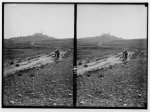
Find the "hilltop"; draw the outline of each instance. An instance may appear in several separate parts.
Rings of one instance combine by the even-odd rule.
[[[36,34],[26,36],[14,37],[9,39],[5,39],[5,41],[19,43],[32,42],[36,42],[44,40],[55,40],[56,38],[45,35],[44,35],[41,33],[34,33]]]
[[[44,35],[41,33],[36,33],[32,35],[18,37],[14,37],[9,39],[4,39],[4,48],[24,48],[22,49],[29,48],[27,49],[32,48],[42,48],[40,47],[48,48],[52,48],[56,47],[59,48],[57,47],[63,48],[65,47],[70,48],[70,47],[72,48],[73,46],[72,41],[73,43],[73,39],[71,38],[63,39],[59,39],[45,35]]]
[[[108,42],[116,40],[124,40],[122,38],[112,35],[104,33],[105,34],[103,34],[99,36],[91,37],[87,37],[78,39],[78,43],[94,43],[99,44],[100,43],[101,44],[105,42]]]

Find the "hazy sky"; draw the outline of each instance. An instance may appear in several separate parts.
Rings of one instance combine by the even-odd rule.
[[[33,4],[6,4],[4,7],[4,38],[9,38],[19,36],[24,36],[31,35],[37,32],[39,34],[42,30],[44,34],[58,38],[73,38],[74,34],[74,6],[70,4],[64,5],[66,4],[41,4],[37,5]]]
[[[147,33],[147,8],[143,5],[83,5],[79,4],[77,8],[77,28],[78,38],[86,37],[95,36],[101,35],[103,33],[107,33],[110,31],[111,34],[113,35],[127,39],[144,38],[148,38],[146,37]]]

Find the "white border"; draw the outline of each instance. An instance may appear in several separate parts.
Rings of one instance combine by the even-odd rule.
[[[1,109],[0,110],[2,112],[32,112],[30,111],[35,112],[44,112],[42,111],[47,112],[71,112],[69,111],[76,112],[78,111],[83,112],[111,112],[109,111],[114,112],[138,112],[136,111],[141,112],[148,112],[150,109],[150,103],[149,105],[150,97],[150,86],[149,82],[150,80],[150,76],[148,76],[148,91],[149,89],[148,94],[148,107],[147,111],[146,109],[52,109],[48,108],[44,109],[40,108],[33,109],[27,108],[29,109],[25,108],[18,108],[20,109],[14,108],[16,109],[12,108],[13,109],[9,108],[8,109],[4,108],[1,108],[1,107],[1,103],[0,103],[0,107]],[[150,1],[148,0],[31,0],[33,1],[29,0],[0,0],[0,13],[2,16],[2,2],[65,2],[63,3],[68,2],[94,2],[92,3],[97,2],[115,2],[113,3],[118,2],[124,2],[122,3],[129,2],[127,3],[136,2],[134,3],[141,2],[146,2],[150,3]],[[0,34],[1,36],[2,35],[2,22],[0,22],[1,25],[0,30]],[[148,65],[150,64],[150,57],[148,54]],[[0,55],[0,60],[2,66],[2,55]],[[0,44],[2,47],[2,39],[1,39],[0,40]],[[149,55],[150,46],[148,46],[148,53]],[[1,73],[0,79],[1,82],[2,80],[2,74]],[[1,102],[2,95],[1,97],[1,95],[3,94],[0,94],[0,101]],[[0,74],[1,72],[2,73],[1,69],[3,68],[1,66],[0,69]],[[2,86],[1,84],[0,86],[0,90],[2,90]],[[2,49],[0,49],[0,53],[2,54]],[[149,73],[149,69],[150,67],[148,66],[148,75]],[[2,21],[2,17],[1,15],[0,21]],[[148,39],[148,43],[150,43],[150,39]],[[150,29],[148,27],[148,34]],[[150,9],[149,11],[149,16],[150,14]],[[149,22],[150,24],[150,21],[148,21]],[[2,84],[2,82],[0,83]],[[149,27],[149,24],[148,25]],[[1,37],[0,35],[1,38],[3,38]]]

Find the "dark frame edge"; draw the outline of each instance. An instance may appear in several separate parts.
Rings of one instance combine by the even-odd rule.
[[[147,4],[149,3],[147,2],[3,2],[1,3],[8,4],[109,4],[116,5],[114,4],[118,5],[116,4],[122,5],[120,4],[125,5],[139,5],[144,4],[142,5]]]
[[[4,108],[5,106],[3,103],[3,92],[4,94],[3,87],[4,89],[3,84],[4,80],[3,79],[3,67],[4,69],[3,64],[3,56],[4,48],[3,50],[4,46],[4,8],[5,2],[2,2],[2,45],[1,50],[2,48],[1,52],[2,50],[2,61],[1,59],[2,63],[1,66],[2,64],[2,70],[1,68],[2,72],[1,79],[2,79],[1,84],[2,85],[1,92],[2,90],[1,99],[1,105],[2,103],[1,107]]]

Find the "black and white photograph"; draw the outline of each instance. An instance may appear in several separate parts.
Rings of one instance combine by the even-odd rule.
[[[132,110],[141,109],[145,110],[148,109],[148,31],[148,2],[135,3],[109,2],[44,2],[2,2],[2,81],[2,96],[1,98],[2,108],[24,108],[65,109],[98,109],[104,111],[100,109],[134,109]]]
[[[111,107],[130,108],[147,108],[147,63],[147,28],[147,6],[144,4],[82,4],[78,4],[77,7],[77,103],[77,107],[103,107],[107,108]]]
[[[74,25],[74,5],[70,4],[28,4],[24,3],[20,4],[10,3],[12,4],[6,3],[4,5],[4,20],[3,55],[3,89],[3,107],[16,107],[35,106],[43,107],[41,106],[50,107],[69,107],[73,106],[73,51]]]

